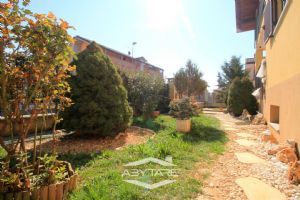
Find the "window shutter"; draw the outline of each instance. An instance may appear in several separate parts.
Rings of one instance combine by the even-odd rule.
[[[266,8],[265,6],[264,17],[264,42],[266,43],[271,36],[273,36],[273,31],[272,14],[272,0],[269,0],[267,3]]]

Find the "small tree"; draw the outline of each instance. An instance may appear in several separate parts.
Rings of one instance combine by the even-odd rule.
[[[179,98],[182,98],[183,94],[186,94],[187,93],[188,83],[188,79],[187,74],[184,68],[182,68],[175,74],[174,78],[174,82],[177,93],[178,91]]]
[[[229,62],[225,61],[223,65],[221,66],[222,72],[219,72],[218,75],[218,85],[222,92],[220,96],[227,105],[228,94],[229,90],[229,87],[233,81],[236,77],[240,78],[247,77],[248,74],[247,73],[244,69],[239,57],[233,56],[232,56]]]
[[[3,134],[0,134],[0,144],[8,153],[8,161],[10,156],[16,152],[20,144],[20,152],[26,152],[25,140],[29,130],[30,126],[37,126],[37,119],[38,115],[46,115],[51,107],[55,104],[55,113],[54,118],[55,124],[58,121],[58,112],[70,104],[70,99],[65,96],[69,89],[69,85],[66,81],[68,71],[74,70],[76,68],[69,65],[69,60],[73,56],[72,45],[73,38],[66,32],[70,27],[67,22],[56,18],[50,11],[48,15],[38,14],[34,14],[26,8],[30,0],[17,1],[10,0],[6,3],[0,3],[0,102],[1,114],[4,118],[5,122],[5,126],[1,127],[0,133],[4,133],[8,129],[13,140],[16,133],[19,137],[17,141],[11,145],[4,144]],[[25,120],[25,114],[29,116],[29,120]],[[53,138],[55,131],[55,125],[53,131]]]
[[[142,114],[144,118],[144,119],[148,119],[151,115],[151,113],[157,109],[158,104],[160,100],[160,91],[162,90],[164,83],[164,81],[162,77],[157,75],[153,75],[146,73],[127,73],[126,76],[127,82],[126,87],[128,91],[128,95],[129,101],[134,110],[136,114]]]
[[[75,130],[81,134],[94,134],[103,136],[108,135],[113,135],[125,129],[129,124],[131,120],[132,112],[127,100],[127,94],[126,90],[122,84],[122,80],[115,66],[111,62],[109,58],[105,55],[97,44],[93,42],[82,52],[78,55],[78,59],[73,62],[77,67],[77,75],[72,77],[69,82],[71,87],[71,97],[74,102],[74,104],[63,113],[64,121],[63,126],[69,129]]]
[[[228,101],[227,108],[229,112],[236,116],[240,116],[242,114],[243,110],[243,109],[247,109],[249,113],[253,115],[256,114],[257,110],[258,110],[258,106],[257,102],[255,98],[251,93],[253,92],[253,86],[250,80],[246,78],[241,79],[237,77],[232,82],[229,88]]]
[[[188,60],[186,64],[185,68],[181,68],[175,75],[175,87],[178,93],[179,93],[180,99],[183,95],[187,95],[189,97],[193,95],[199,95],[203,93],[206,89],[207,87],[207,82],[202,79],[203,75],[199,70],[196,64],[195,64],[190,60]]]
[[[74,173],[69,164],[64,162],[58,161],[55,156],[46,156],[41,157],[41,144],[43,131],[46,126],[45,115],[53,116],[54,124],[52,131],[53,135],[53,140],[55,142],[56,124],[59,120],[58,115],[61,110],[70,105],[70,100],[66,95],[69,90],[69,86],[66,80],[75,67],[69,65],[69,61],[73,57],[72,44],[72,38],[67,32],[70,27],[67,22],[56,18],[50,11],[48,15],[40,14],[33,14],[28,8],[29,0],[8,0],[7,3],[0,3],[0,114],[3,117],[5,122],[0,128],[0,144],[7,152],[5,159],[1,159],[0,168],[1,197],[8,199],[22,199],[19,194],[23,194],[24,198],[28,199],[32,189],[45,185],[63,181]],[[33,154],[32,159],[28,159],[26,144],[26,138],[29,131],[30,127],[35,127]],[[12,140],[7,144],[4,140],[4,135],[8,130]],[[39,153],[37,156],[37,135],[38,129],[40,131],[39,144]],[[38,124],[38,119],[42,119],[42,125]]]

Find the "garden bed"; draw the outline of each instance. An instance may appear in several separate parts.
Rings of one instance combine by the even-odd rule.
[[[133,120],[143,127],[147,127],[157,131],[156,135],[143,144],[135,145],[131,145],[118,151],[112,150],[107,150],[93,156],[84,155],[90,159],[82,164],[82,155],[76,154],[66,154],[63,159],[70,160],[74,166],[79,166],[79,172],[81,179],[81,183],[78,188],[71,194],[70,199],[167,199],[192,199],[196,197],[199,192],[201,192],[202,183],[205,177],[195,176],[198,170],[199,162],[205,166],[209,167],[212,160],[216,159],[218,154],[221,154],[224,150],[224,144],[227,140],[225,135],[219,128],[219,123],[217,119],[203,115],[192,118],[192,131],[188,134],[183,134],[176,131],[176,120],[170,116],[162,115],[153,120],[153,123],[147,122],[143,123],[138,119]],[[145,188],[127,183],[123,180],[124,164],[151,157],[160,159],[164,159],[169,156],[173,157],[173,162],[180,171],[179,175],[174,183],[152,190],[145,190]],[[160,181],[162,177],[151,177],[145,176],[140,179],[152,184]],[[148,165],[139,166],[139,169],[146,170],[148,166],[152,169],[161,168],[157,165],[150,164]]]
[[[148,129],[141,128],[133,126],[129,128],[123,133],[119,133],[117,136],[113,137],[100,138],[98,137],[81,138],[76,137],[68,136],[57,139],[56,144],[56,152],[60,154],[71,153],[96,153],[108,149],[119,149],[126,146],[131,145],[144,143],[156,133]],[[43,141],[42,147],[42,151],[47,152],[52,152],[53,146],[52,139],[48,139]],[[30,149],[33,148],[33,143],[28,143],[26,148]]]
[[[62,182],[57,183],[49,185],[43,186],[33,189],[30,191],[11,192],[5,193],[0,193],[0,199],[3,200],[13,200],[11,199],[20,200],[27,200],[31,199],[38,200],[38,199],[45,200],[62,200],[67,198],[68,194],[76,188],[78,176],[77,174],[73,174],[71,177]]]

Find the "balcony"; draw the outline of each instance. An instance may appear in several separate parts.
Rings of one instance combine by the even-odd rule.
[[[259,0],[235,0],[236,12],[236,24],[237,32],[242,32],[246,31],[255,30],[256,24],[256,11],[259,6]]]

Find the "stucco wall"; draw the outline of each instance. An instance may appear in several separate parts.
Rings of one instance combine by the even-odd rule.
[[[281,23],[278,24],[274,37],[270,39],[266,45],[267,78],[266,93],[266,102],[264,108],[264,114],[269,123],[270,121],[270,106],[273,105],[281,107],[279,116],[280,122],[280,131],[277,132],[271,129],[273,134],[281,142],[287,139],[295,139],[300,145],[300,19],[300,1],[296,0],[289,0],[289,4],[285,12],[282,16]]]

